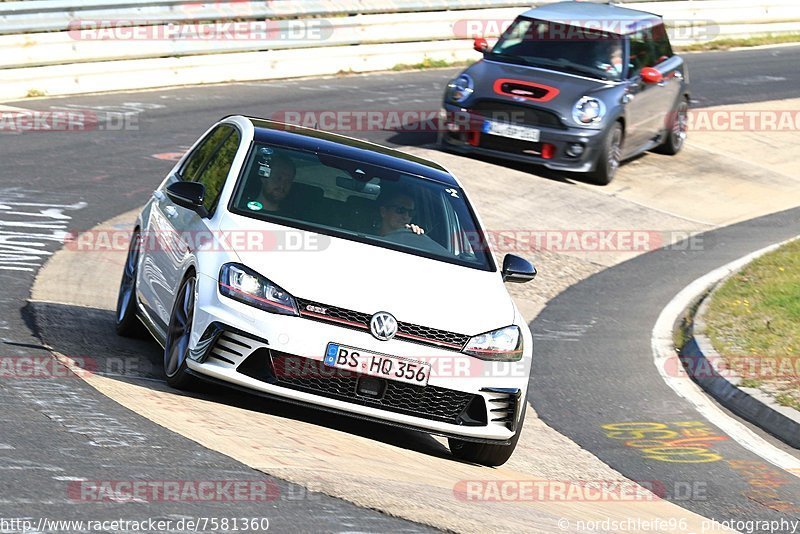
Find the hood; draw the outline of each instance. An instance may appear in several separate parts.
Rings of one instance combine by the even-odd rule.
[[[221,223],[221,232],[254,230],[276,236],[277,243],[284,243],[285,236],[289,236],[292,243],[310,243],[309,247],[279,247],[285,250],[235,250],[240,262],[271,280],[295,297],[369,314],[381,311],[389,312],[401,321],[467,335],[476,335],[512,324],[514,317],[513,303],[498,272],[487,272],[345,239],[287,227],[228,213]]]
[[[526,104],[555,111],[570,123],[573,106],[583,96],[616,86],[618,83],[581,77],[542,68],[497,62],[493,60],[481,60],[467,69],[464,73],[471,76],[475,84],[473,96],[464,106],[468,108],[475,99],[488,98]],[[519,102],[509,95],[494,92],[494,81],[505,78],[535,83],[556,88],[559,92],[553,99],[545,102],[530,100],[524,100]]]

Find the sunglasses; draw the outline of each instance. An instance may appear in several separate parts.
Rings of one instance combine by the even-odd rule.
[[[391,209],[398,215],[407,215],[411,217],[415,216],[415,209],[397,205],[390,205],[386,207]]]

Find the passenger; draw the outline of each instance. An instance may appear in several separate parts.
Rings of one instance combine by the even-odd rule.
[[[262,164],[259,170],[259,176],[261,180],[261,192],[258,200],[262,206],[261,210],[268,212],[280,212],[282,209],[282,204],[290,192],[296,173],[296,167],[292,159],[285,155],[281,154],[272,155],[268,165]]]

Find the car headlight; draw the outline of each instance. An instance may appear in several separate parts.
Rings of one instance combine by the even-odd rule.
[[[474,83],[472,79],[469,75],[463,74],[448,83],[446,94],[446,100],[458,104],[464,103],[474,92]]]
[[[606,112],[606,106],[602,101],[592,97],[583,96],[576,104],[573,109],[573,117],[575,121],[581,124],[596,124],[601,122]]]
[[[517,361],[521,359],[523,354],[523,345],[522,336],[519,327],[515,326],[510,326],[486,333],[471,338],[463,350],[464,353],[480,359],[494,361]]]
[[[219,285],[220,293],[228,297],[269,312],[287,315],[299,315],[297,305],[294,298],[281,288],[262,276],[242,265],[230,263],[223,266],[220,272]]]

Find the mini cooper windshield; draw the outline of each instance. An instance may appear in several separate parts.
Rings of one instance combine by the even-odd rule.
[[[315,153],[256,143],[252,148],[231,203],[231,212],[244,216],[340,237],[486,271],[495,271],[485,239],[460,188],[433,180],[407,174],[396,170],[323,153]]]
[[[623,41],[620,35],[570,25],[566,23],[519,18],[506,30],[488,55],[488,59],[560,71],[605,80],[619,81],[623,75]]]

